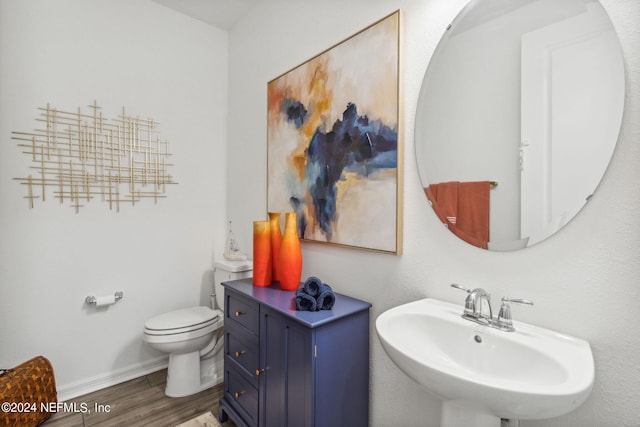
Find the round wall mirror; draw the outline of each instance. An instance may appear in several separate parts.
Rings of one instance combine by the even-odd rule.
[[[600,182],[613,153],[620,129],[625,93],[623,60],[620,45],[610,19],[597,0],[472,0],[448,27],[429,64],[423,82],[416,111],[415,146],[418,169],[427,198],[439,220],[456,236],[477,247],[492,250],[513,250],[533,245],[551,236],[569,222],[586,204]]]

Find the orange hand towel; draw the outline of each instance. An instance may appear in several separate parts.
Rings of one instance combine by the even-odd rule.
[[[483,242],[486,249],[486,244],[489,240],[489,232],[490,224],[489,220],[490,206],[490,185],[489,181],[483,181],[479,182],[463,182],[458,185],[458,213],[456,227],[473,238]]]
[[[489,235],[490,181],[468,182],[451,181],[443,183],[431,184],[423,189],[432,203],[432,207],[439,218],[453,233],[466,242],[478,247],[486,249],[488,247]]]
[[[450,225],[455,225],[457,221],[458,209],[458,184],[457,180],[452,182],[448,182],[436,184],[430,184],[425,190],[428,198],[432,201],[434,210],[443,223]]]

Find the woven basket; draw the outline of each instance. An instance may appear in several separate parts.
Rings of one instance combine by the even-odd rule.
[[[0,413],[0,427],[25,427],[36,426],[42,423],[53,414],[46,410],[49,404],[58,402],[53,368],[49,360],[42,356],[38,356],[4,372],[0,371],[0,404],[4,404]]]

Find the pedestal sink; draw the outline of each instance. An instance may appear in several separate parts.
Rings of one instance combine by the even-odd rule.
[[[384,349],[397,366],[411,378],[444,400],[441,421],[441,426],[500,426],[501,419],[540,419],[556,417],[571,412],[585,401],[592,389],[594,378],[594,364],[590,346],[586,341],[520,322],[514,321],[515,332],[505,332],[462,319],[463,306],[427,298],[393,308],[381,314],[376,321],[377,332]]]

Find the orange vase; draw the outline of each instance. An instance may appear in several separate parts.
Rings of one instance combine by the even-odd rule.
[[[268,215],[269,216],[270,230],[271,253],[272,259],[272,281],[280,281],[279,266],[279,257],[282,235],[280,224],[280,213],[274,212],[269,212]]]
[[[269,286],[272,282],[272,265],[271,246],[270,225],[269,221],[254,221],[253,226],[253,285],[258,286]]]
[[[302,255],[299,237],[298,238],[296,215],[295,213],[286,213],[285,228],[281,243],[279,257],[279,272],[281,289],[290,291],[295,290],[299,287],[300,283],[302,268]]]

